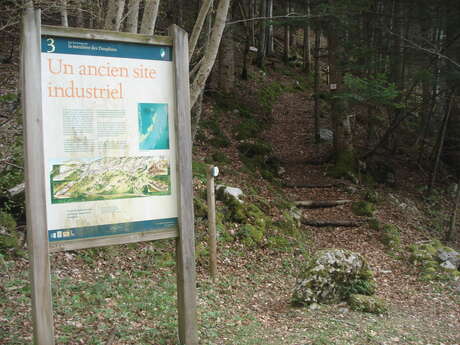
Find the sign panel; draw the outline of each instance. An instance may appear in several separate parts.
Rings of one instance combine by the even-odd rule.
[[[42,35],[41,44],[42,98],[46,191],[46,205],[49,243],[124,235],[162,229],[177,228],[177,195],[175,119],[175,94],[172,46],[73,38]]]

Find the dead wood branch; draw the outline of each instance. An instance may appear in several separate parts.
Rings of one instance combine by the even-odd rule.
[[[329,220],[331,221],[314,220],[302,218],[301,220],[301,224],[316,227],[358,227],[365,223],[363,222],[349,221]]]
[[[303,201],[295,201],[294,204],[299,207],[310,208],[321,208],[334,207],[346,204],[351,202],[351,200],[307,200]]]

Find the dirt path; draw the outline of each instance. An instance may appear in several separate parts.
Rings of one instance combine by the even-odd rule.
[[[328,307],[323,309],[314,316],[309,312],[293,311],[296,324],[306,324],[305,332],[313,324],[320,328],[329,329],[335,322],[336,331],[340,333],[342,328],[348,328],[349,335],[360,329],[361,334],[366,334],[366,338],[356,338],[350,341],[340,335],[332,336],[325,332],[324,338],[306,344],[460,344],[460,311],[459,298],[452,295],[451,290],[419,280],[416,270],[388,250],[379,240],[381,234],[365,225],[357,228],[309,228],[312,238],[313,250],[325,248],[344,248],[360,253],[366,257],[374,271],[379,288],[376,294],[387,300],[391,307],[391,311],[387,316],[376,323],[369,316],[352,313],[340,314],[340,307]],[[283,183],[290,185],[319,185],[334,184],[339,181],[326,176],[327,165],[315,165],[308,162],[324,161],[332,150],[331,143],[315,145],[313,139],[312,103],[306,94],[301,96],[297,93],[288,93],[283,95],[274,109],[274,126],[265,133],[265,139],[271,143],[277,156],[283,163],[284,170]],[[362,187],[345,182],[344,187],[328,188],[286,188],[285,192],[290,196],[291,200],[336,200],[343,199],[360,200]],[[405,229],[407,238],[403,238],[403,243],[414,242],[421,236],[408,226],[407,214],[384,201],[378,208],[375,216],[381,221],[398,225]],[[357,220],[349,204],[334,208],[307,210],[302,211],[306,218],[317,220]],[[305,339],[295,326],[291,333],[292,339]],[[326,119],[322,119],[324,128],[329,128]],[[286,344],[298,344],[295,342],[286,342]],[[339,315],[339,320],[332,315]]]

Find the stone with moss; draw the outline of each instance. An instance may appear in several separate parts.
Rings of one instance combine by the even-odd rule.
[[[370,269],[365,259],[359,254],[343,249],[331,249],[318,251],[313,257],[307,259],[304,265],[301,269],[299,276],[296,282],[292,298],[293,303],[299,305],[308,305],[314,303],[334,303],[342,301],[346,301],[351,294],[359,294],[372,295],[375,291],[375,282],[373,278],[373,273]]]
[[[375,208],[373,204],[367,201],[360,201],[352,204],[352,209],[355,215],[362,216],[372,217],[375,211]]]
[[[387,305],[383,299],[373,296],[364,295],[358,294],[352,294],[349,298],[348,302],[352,310],[357,311],[377,314],[381,314],[386,313],[388,309]]]

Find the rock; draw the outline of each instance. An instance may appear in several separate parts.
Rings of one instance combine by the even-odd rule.
[[[322,128],[319,131],[320,136],[320,140],[325,141],[332,141],[334,136],[334,135],[333,131],[328,129]]]
[[[295,207],[291,207],[289,212],[290,216],[300,224],[300,222],[302,218],[303,217],[302,212],[299,208]]]
[[[446,247],[442,247],[437,250],[437,256],[441,262],[450,262],[456,268],[460,267],[460,253],[450,248]]]
[[[440,264],[440,267],[444,268],[442,269],[451,270],[456,270],[457,268],[458,267],[454,265],[454,264],[449,261],[445,261]]]
[[[352,294],[349,299],[349,304],[352,310],[357,311],[379,314],[385,313],[388,309],[387,305],[382,299],[372,296],[363,295],[359,294]]]
[[[224,201],[225,196],[230,196],[236,199],[238,202],[242,203],[244,202],[240,199],[245,195],[241,189],[234,187],[230,187],[222,185],[218,185],[216,186],[217,196],[218,200]]]
[[[342,249],[331,249],[317,252],[314,256],[308,259],[301,271],[295,286],[292,298],[293,303],[299,305],[309,305],[313,303],[333,303],[347,300],[350,294],[357,293],[370,295],[374,293],[375,285],[372,272],[369,268],[365,260],[360,254]]]
[[[316,303],[311,303],[313,304],[310,304],[308,309],[311,310],[316,310],[320,309],[320,305]]]

